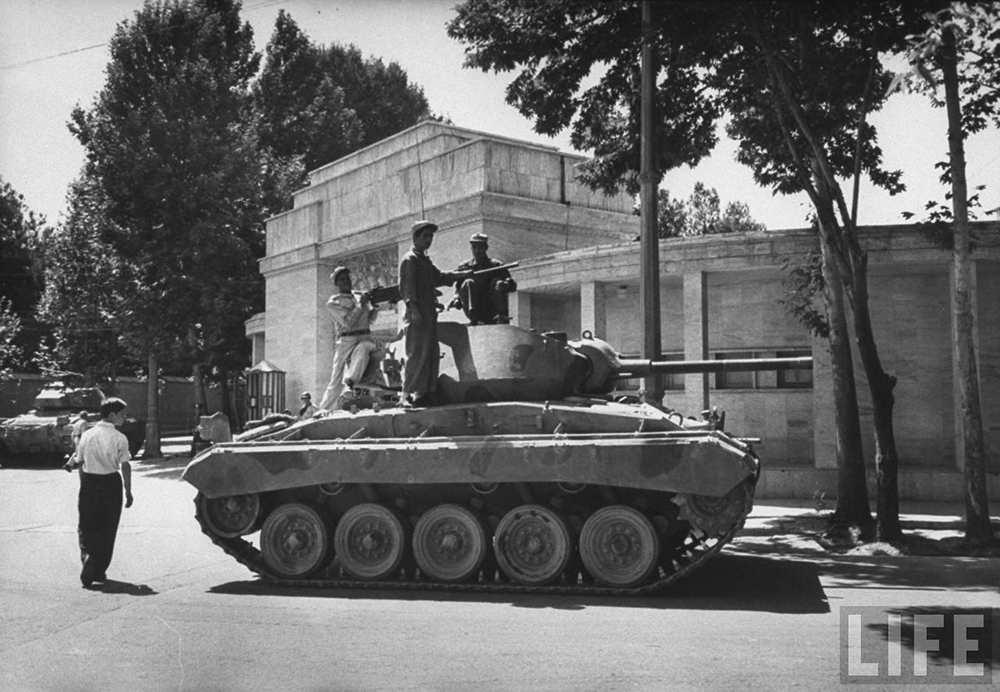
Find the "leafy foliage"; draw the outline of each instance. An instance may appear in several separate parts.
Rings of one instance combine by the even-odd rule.
[[[903,191],[900,171],[885,171],[875,129],[863,119],[866,113],[878,109],[885,99],[885,88],[893,78],[881,65],[878,53],[898,50],[905,40],[905,30],[899,26],[903,12],[892,3],[853,3],[841,4],[813,3],[740,3],[725,31],[731,45],[710,76],[710,83],[719,90],[731,118],[726,131],[739,142],[737,159],[751,168],[758,183],[786,194],[812,189],[817,166],[826,169],[825,176],[853,177],[856,164],[875,184],[893,194]]]
[[[579,150],[593,151],[593,159],[580,169],[580,179],[596,190],[638,192],[640,112],[639,96],[641,35],[640,4],[634,0],[612,3],[579,2],[575,0],[552,0],[545,2],[522,2],[518,0],[468,0],[457,7],[457,16],[448,24],[448,35],[467,44],[465,65],[485,71],[508,72],[519,70],[507,88],[507,101],[535,123],[535,131],[549,136],[570,127],[572,145]],[[658,72],[656,125],[658,133],[656,152],[658,169],[661,173],[684,164],[696,165],[716,144],[715,123],[721,112],[717,95],[704,87],[702,67],[715,44],[703,25],[707,10],[699,3],[654,4],[655,42],[664,67]],[[697,34],[699,41],[688,40]]]
[[[909,72],[896,75],[888,91],[907,88],[926,94],[935,106],[944,107],[945,103],[940,91],[943,54],[943,35],[946,28],[955,36],[957,58],[956,65],[961,103],[961,135],[963,139],[982,131],[990,125],[1000,128],[1000,2],[973,3],[953,2],[946,7],[925,14],[926,27],[923,32],[910,35],[907,57],[911,67]],[[925,204],[924,219],[919,223],[948,250],[952,248],[950,226],[952,220],[951,191],[945,194],[946,203],[931,200]],[[940,182],[950,189],[952,182],[951,162],[949,158],[934,165],[940,172]],[[975,218],[974,210],[980,206],[979,195],[987,186],[978,184],[967,202],[971,218]],[[916,216],[915,212],[905,212],[907,220]]]
[[[134,277],[134,271],[123,263],[113,248],[104,238],[114,234],[106,227],[111,224],[106,211],[106,201],[95,181],[85,177],[74,182],[70,189],[68,214],[64,224],[46,234],[43,250],[46,276],[45,289],[39,304],[39,317],[52,327],[55,340],[51,356],[63,369],[86,373],[89,381],[110,381],[120,372],[138,373],[141,365],[119,347],[123,325],[117,316],[125,313],[127,298],[142,289]]]
[[[23,348],[16,342],[21,330],[21,321],[14,309],[10,298],[0,295],[0,380],[21,367],[23,355]]]
[[[379,59],[363,59],[360,50],[353,46],[320,46],[313,44],[286,12],[281,10],[267,48],[264,68],[253,88],[254,104],[261,117],[261,144],[280,159],[301,159],[305,170],[312,170],[411,126],[429,116],[428,105],[421,88],[409,82],[405,72],[395,61],[386,65]]]
[[[0,369],[29,369],[37,366],[31,357],[37,350],[46,330],[35,318],[35,307],[43,290],[42,267],[35,251],[46,221],[28,209],[22,196],[8,183],[0,177],[0,297],[3,301],[0,344],[4,347],[0,359]]]
[[[105,86],[90,110],[74,109],[71,129],[87,150],[86,176],[99,186],[105,223],[100,224],[101,239],[117,257],[130,290],[125,290],[115,318],[128,346],[137,355],[150,348],[167,355],[201,361],[203,352],[191,352],[184,338],[194,325],[241,322],[263,304],[255,262],[263,253],[263,223],[265,195],[260,174],[266,163],[258,153],[258,137],[250,109],[249,84],[259,65],[249,25],[239,22],[239,4],[230,0],[199,0],[175,3],[149,3],[133,19],[120,25],[110,43],[112,57]]]
[[[660,189],[658,193],[657,216],[658,237],[663,238],[737,232],[758,232],[766,230],[765,225],[753,219],[746,204],[742,202],[730,202],[722,213],[719,194],[715,188],[707,188],[700,180],[695,185],[692,193],[686,201],[671,198],[669,191]]]
[[[785,275],[782,282],[785,293],[780,302],[792,316],[805,325],[811,334],[823,338],[828,338],[830,331],[829,319],[823,301],[823,293],[825,286],[822,270],[822,254],[818,251],[811,251],[803,257],[787,257],[782,259],[782,268]]]

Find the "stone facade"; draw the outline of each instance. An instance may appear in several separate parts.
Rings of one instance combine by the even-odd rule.
[[[477,231],[489,234],[492,256],[522,263],[514,274],[520,288],[510,299],[515,324],[540,331],[565,331],[572,339],[587,330],[626,354],[638,354],[642,346],[639,301],[639,229],[631,198],[600,196],[573,182],[573,166],[582,160],[558,151],[437,123],[424,123],[314,172],[309,186],[295,195],[295,208],[267,222],[267,256],[260,265],[267,284],[267,313],[247,323],[256,359],[265,357],[287,372],[288,397],[325,388],[332,356],[333,329],[323,307],[333,288],[328,275],[336,265],[350,266],[358,287],[395,283],[397,258],[410,246],[409,224],[427,217],[441,226],[430,253],[439,267],[450,270],[468,257],[468,237]],[[666,359],[813,355],[814,371],[805,374],[745,373],[739,376],[677,375],[666,376],[665,404],[693,416],[712,406],[725,411],[728,432],[762,440],[756,445],[764,462],[761,495],[796,497],[837,494],[829,358],[824,342],[815,339],[782,307],[784,259],[800,257],[817,246],[812,231],[795,230],[673,239],[661,243],[661,339]],[[900,487],[904,499],[957,499],[961,496],[961,455],[951,315],[951,254],[912,226],[864,228],[870,255],[871,309],[885,370],[897,377],[895,427],[901,460]],[[982,401],[991,469],[1000,473],[1000,224],[977,224],[976,287]],[[867,457],[874,458],[870,399],[858,359],[858,384]],[[381,316],[376,329],[384,338],[396,334],[398,316],[390,310]],[[459,319],[460,313],[451,310],[442,319]],[[1000,492],[995,475],[990,490]],[[625,381],[623,392],[638,385]]]
[[[337,265],[351,267],[356,289],[397,283],[398,258],[411,246],[410,224],[423,217],[440,225],[430,255],[441,269],[451,269],[470,257],[468,238],[476,232],[489,234],[491,255],[510,262],[583,247],[619,242],[636,234],[630,197],[595,195],[573,180],[573,167],[584,159],[551,149],[438,123],[426,122],[312,172],[309,185],[295,194],[293,208],[267,222],[267,253],[260,266],[266,280],[266,313],[248,322],[248,335],[253,339],[255,361],[265,358],[287,373],[288,401],[295,401],[300,391],[322,392],[329,377],[333,351],[333,329],[324,304],[334,289],[329,275]],[[398,317],[392,309],[381,313],[375,329],[381,337],[391,337],[398,329]],[[459,311],[445,312],[441,319],[460,319]]]

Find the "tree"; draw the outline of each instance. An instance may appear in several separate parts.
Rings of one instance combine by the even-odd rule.
[[[721,221],[720,202],[719,195],[715,188],[707,188],[702,182],[696,182],[688,203],[689,211],[689,224],[688,235],[703,235],[718,232]]]
[[[671,198],[669,190],[659,189],[658,193],[657,210],[657,219],[658,237],[662,239],[685,235],[688,227],[688,208],[684,200]],[[639,215],[639,210],[636,206],[635,215]]]
[[[16,343],[21,331],[21,321],[14,309],[10,298],[0,295],[0,380],[6,379],[13,371],[20,368],[23,351],[20,346]]]
[[[409,83],[406,73],[394,62],[387,66],[379,59],[364,60],[356,47],[333,45],[327,47],[314,45],[301,31],[289,14],[281,10],[267,48],[264,67],[253,89],[255,106],[261,117],[261,144],[282,159],[301,159],[306,170],[312,170],[411,126],[429,116],[428,105],[421,88]]]
[[[733,117],[726,132],[739,142],[739,160],[752,168],[757,182],[784,194],[805,190],[813,200],[825,259],[837,264],[824,283],[831,320],[849,304],[875,411],[877,477],[879,481],[878,537],[886,540],[900,536],[895,472],[898,461],[892,425],[894,379],[882,369],[868,308],[867,257],[857,235],[857,186],[862,174],[892,194],[901,190],[900,173],[884,170],[875,132],[865,116],[882,104],[888,78],[879,60],[880,53],[899,52],[920,11],[907,3],[727,2],[660,4],[655,39],[662,64],[658,93],[660,171],[699,160],[714,144],[714,126],[722,107]],[[534,121],[536,131],[549,135],[570,126],[573,145],[596,155],[583,177],[592,187],[636,189],[638,168],[637,69],[639,12],[636,3],[517,2],[513,0],[466,0],[449,26],[449,35],[468,43],[466,65],[485,70],[521,70],[508,87],[508,101]],[[837,520],[849,524],[870,525],[859,431],[856,423],[844,429],[849,446],[838,449],[838,465],[853,481],[839,486],[842,494],[853,492],[862,496],[838,498]],[[848,419],[857,419],[857,407],[846,388],[838,388],[838,407]],[[846,339],[835,340],[834,369],[852,363]],[[854,203],[848,208],[837,177],[855,179]],[[597,75],[604,68],[595,85],[582,89],[583,78]],[[849,382],[851,374],[834,372],[835,382]]]
[[[759,232],[766,230],[765,225],[753,219],[746,204],[742,202],[728,202],[724,215],[720,210],[721,206],[718,191],[714,188],[707,188],[700,180],[695,185],[692,193],[686,201],[672,198],[668,190],[658,190],[657,217],[658,237],[662,239],[681,236],[703,235],[712,233]],[[637,207],[635,214],[640,213]]]
[[[890,77],[880,63],[880,53],[900,51],[917,14],[905,4],[881,3],[830,6],[823,4],[740,3],[729,26],[733,45],[714,74],[712,83],[724,91],[724,99],[733,117],[728,132],[739,140],[739,160],[751,166],[757,181],[782,192],[807,191],[813,203],[825,259],[838,265],[828,278],[842,281],[844,298],[851,311],[857,343],[873,403],[878,489],[876,536],[881,540],[899,539],[897,475],[898,459],[892,422],[895,379],[883,369],[870,317],[866,252],[858,236],[857,209],[858,180],[863,173],[891,194],[901,191],[900,173],[883,170],[875,131],[865,118],[882,104]],[[848,523],[864,523],[867,511],[858,500],[850,503],[857,513],[850,517],[840,505],[837,514]],[[848,383],[847,373],[837,374],[836,367],[849,367],[846,354],[833,353],[834,381]],[[837,177],[854,179],[854,196],[849,208]],[[826,281],[827,307],[833,309],[839,297],[834,281]],[[861,452],[852,433],[844,460]],[[862,487],[853,473],[850,487]]]
[[[250,109],[249,84],[258,69],[260,55],[254,52],[251,26],[241,22],[236,0],[190,0],[147,4],[131,20],[120,24],[110,42],[111,57],[105,85],[90,109],[75,108],[70,129],[86,149],[86,174],[98,184],[107,203],[108,224],[103,238],[130,271],[136,290],[129,295],[117,317],[127,346],[147,359],[149,374],[146,455],[160,455],[156,386],[162,357],[190,348],[186,338],[194,325],[250,317],[249,305],[261,303],[260,294],[236,300],[250,275],[256,274],[256,259],[261,251],[264,194],[260,173],[265,163],[258,152],[258,137]],[[204,354],[187,353],[195,361]]]
[[[970,6],[964,3],[951,3],[948,7],[926,15],[929,27],[915,38],[909,54],[910,61],[929,86],[934,97],[938,73],[943,82],[948,120],[949,156],[942,179],[951,183],[954,283],[953,297],[965,474],[966,539],[976,545],[990,544],[996,540],[991,524],[986,483],[986,454],[980,395],[971,282],[971,240],[968,185],[963,141],[969,135],[984,130],[990,119],[1000,127],[1000,113],[996,109],[1000,96],[1000,3],[984,3]]]
[[[719,232],[725,233],[732,232],[762,232],[766,230],[766,225],[757,221],[751,216],[748,205],[743,202],[734,201],[728,203],[719,223]]]
[[[3,301],[2,336],[4,351],[0,358],[0,368],[6,367],[10,370],[32,367],[32,354],[36,353],[45,331],[35,318],[35,308],[43,288],[42,269],[35,252],[39,236],[45,228],[45,218],[37,216],[27,207],[22,196],[8,183],[0,177],[0,297]]]
[[[122,311],[130,286],[127,280],[131,273],[104,238],[112,233],[105,227],[112,223],[107,217],[106,204],[95,181],[82,176],[69,187],[67,219],[58,227],[47,233],[42,244],[45,270],[45,290],[39,303],[39,317],[52,328],[56,342],[55,356],[65,369],[84,373],[88,383],[115,380],[121,367],[137,373],[141,368],[136,360],[126,360],[127,354],[119,346],[121,331],[116,318]]]
[[[641,32],[639,2],[582,3],[571,0],[525,3],[514,0],[467,0],[456,7],[457,16],[448,24],[448,35],[467,44],[465,66],[485,71],[508,72],[520,70],[507,87],[507,101],[534,122],[535,132],[550,136],[569,128],[573,147],[593,153],[592,159],[580,167],[578,177],[593,188],[613,193],[623,188],[634,195],[639,189],[639,100]],[[668,12],[657,12],[656,50],[664,65],[658,76],[656,126],[657,136],[656,157],[659,176],[683,164],[696,165],[716,144],[715,124],[720,114],[718,97],[704,86],[702,65],[715,43],[703,28],[704,10],[695,3],[671,3]],[[591,87],[582,88],[584,79],[602,72]],[[699,41],[687,40],[697,33]]]

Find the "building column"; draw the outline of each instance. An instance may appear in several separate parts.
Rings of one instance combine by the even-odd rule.
[[[594,337],[607,340],[606,329],[606,313],[604,284],[600,282],[584,282],[580,284],[581,314],[581,333],[589,330]]]
[[[532,317],[531,312],[531,293],[522,290],[518,290],[508,295],[509,300],[508,307],[511,320],[511,324],[524,329],[531,329],[532,325],[531,321]]]
[[[708,307],[707,272],[687,272],[683,276],[684,342],[684,360],[706,360],[708,356]],[[692,416],[697,416],[700,412],[709,408],[709,373],[685,374],[685,411]]]
[[[952,343],[953,398],[952,403],[954,427],[955,459],[956,468],[964,471],[965,455],[964,422],[961,403],[961,376],[959,364],[957,315],[955,308],[956,303],[955,286],[955,266],[953,261],[949,266],[949,284]],[[969,282],[970,296],[970,306],[973,316],[973,341],[977,358],[977,370],[980,374],[979,383],[981,389],[982,379],[979,367],[981,361],[980,352],[978,296],[977,260],[970,260]],[[984,423],[984,434],[987,427]]]

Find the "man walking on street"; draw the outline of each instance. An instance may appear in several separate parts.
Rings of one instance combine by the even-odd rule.
[[[125,508],[133,505],[130,458],[127,438],[117,428],[124,424],[126,403],[119,398],[108,398],[101,405],[101,421],[83,433],[75,457],[63,467],[68,471],[80,467],[80,489],[78,503],[79,516],[78,533],[82,567],[80,578],[84,588],[93,588],[94,584],[107,582],[106,571],[111,562],[122,509],[122,492],[124,486]]]

